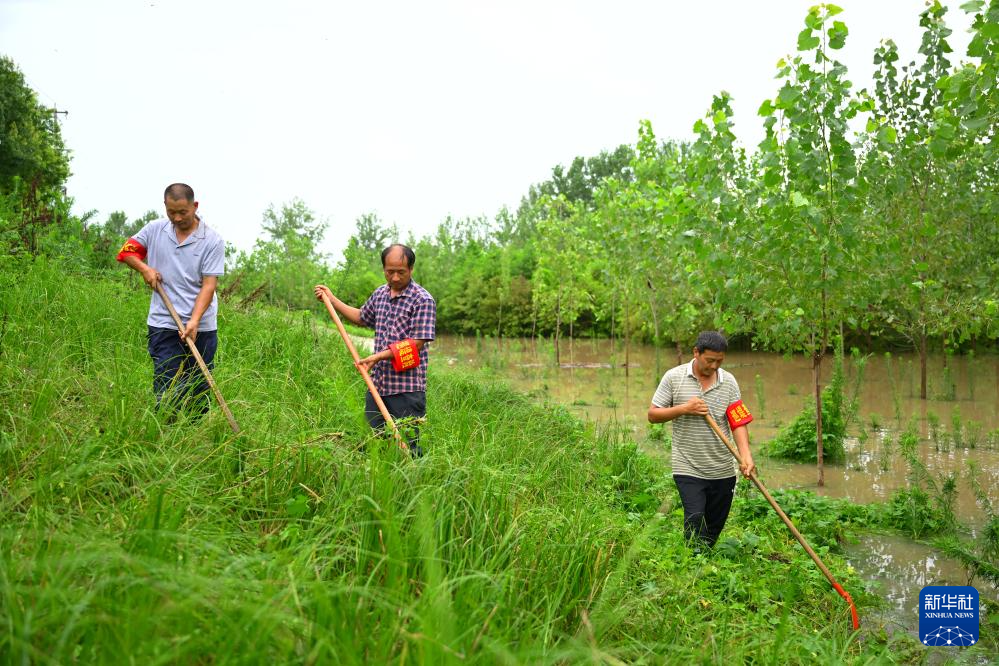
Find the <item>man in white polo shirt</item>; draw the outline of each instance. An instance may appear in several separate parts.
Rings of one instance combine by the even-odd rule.
[[[186,327],[181,334],[158,293],[153,292],[148,315],[148,350],[154,364],[153,386],[158,404],[174,404],[181,398],[189,397],[196,411],[203,413],[208,409],[208,387],[185,343],[184,338],[192,340],[209,368],[213,368],[217,344],[217,297],[215,293],[218,277],[224,273],[224,241],[218,233],[208,227],[197,211],[198,205],[191,187],[181,182],[166,187],[163,198],[167,216],[149,223],[123,245],[116,259],[140,273],[150,289],[160,283]]]
[[[708,331],[699,335],[693,349],[694,359],[689,363],[678,366],[665,373],[653,397],[648,413],[649,423],[673,422],[672,451],[672,472],[684,509],[684,533],[688,541],[695,539],[710,547],[716,542],[729,514],[736,483],[736,462],[728,449],[714,434],[703,416],[710,413],[721,429],[735,441],[742,459],[741,472],[747,477],[756,469],[749,448],[748,423],[752,418],[742,403],[738,384],[733,376],[720,368],[727,349],[727,341],[720,332]]]

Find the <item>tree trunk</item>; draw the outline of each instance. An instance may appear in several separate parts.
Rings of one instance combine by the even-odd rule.
[[[629,375],[630,367],[630,328],[628,324],[630,320],[630,299],[628,299],[626,293],[624,330],[625,342],[625,371],[626,379]]]
[[[616,330],[615,326],[616,316],[616,292],[612,295],[611,312],[611,361],[612,373],[614,368],[616,368]]]
[[[557,296],[556,313],[556,327],[554,339],[555,343],[556,366],[560,366],[560,354],[559,343],[561,319],[561,292],[559,292]]]
[[[535,357],[537,354],[537,306],[538,305],[534,304],[532,310],[532,324],[531,337],[534,349]]]
[[[497,325],[497,338],[501,348],[502,346],[502,332],[503,310],[503,303],[501,298],[499,305],[499,309]]]
[[[684,361],[683,358],[683,350],[678,337],[675,341],[675,346],[677,358],[677,365],[682,365]]]
[[[574,335],[573,337],[574,329],[574,319],[571,319],[569,325],[569,341],[570,349],[569,347],[570,355],[570,365],[574,364]]]
[[[816,410],[817,455],[818,479],[818,486],[823,488],[824,484],[823,448],[822,425],[822,408],[820,378],[821,361],[823,356],[822,352],[817,351],[813,353],[812,366],[814,394]]]
[[[923,401],[927,399],[927,359],[928,355],[927,344],[927,337],[925,331],[920,333],[919,345],[920,367],[920,397]]]
[[[655,292],[653,290],[650,296],[650,307],[654,323],[654,345],[655,351],[656,377],[661,377],[660,349],[659,344],[660,334],[659,323],[655,298]],[[651,290],[651,281],[648,281],[650,288]]]
[[[827,291],[823,287],[821,303],[821,336],[818,346],[814,345],[815,339],[813,335],[813,373],[814,395],[816,403],[816,427],[817,449],[818,487],[824,487],[824,445],[822,429],[822,409],[820,376],[822,360],[828,345]],[[827,257],[823,254],[822,283],[826,283],[826,265]]]

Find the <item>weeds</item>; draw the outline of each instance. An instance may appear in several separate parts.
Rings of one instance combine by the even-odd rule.
[[[759,409],[759,415],[761,419],[765,419],[766,407],[766,399],[763,380],[761,375],[757,374],[755,376],[755,381],[756,397]]]
[[[959,406],[955,406],[951,414],[951,432],[950,436],[955,448],[962,449],[964,445],[963,428],[963,422],[961,412]]]
[[[216,409],[200,422],[182,417],[168,426],[152,411],[151,370],[143,338],[148,296],[120,278],[76,281],[70,291],[64,270],[43,261],[17,264],[18,279],[0,293],[0,306],[10,319],[0,368],[0,627],[0,653],[13,662],[88,663],[580,663],[599,653],[604,661],[697,660],[706,629],[714,636],[713,659],[734,664],[765,653],[784,663],[811,663],[816,653],[878,660],[892,654],[891,640],[851,643],[843,605],[772,517],[735,516],[726,534],[738,542],[738,551],[695,558],[684,545],[679,520],[655,514],[661,499],[673,493],[666,471],[622,442],[622,434],[585,427],[560,406],[537,407],[525,396],[436,364],[431,366],[427,422],[420,427],[426,456],[415,463],[400,455],[390,440],[373,435],[363,419],[363,385],[336,336],[319,335],[296,314],[222,309],[216,379],[245,432],[236,439]],[[817,538],[836,527],[805,523]],[[826,564],[843,573],[846,563],[830,554]]]
[[[977,448],[987,442],[982,438],[983,427],[981,422],[974,420],[968,420],[964,426],[963,433],[965,445],[972,450]]]
[[[956,398],[956,385],[952,374],[951,363],[946,363],[942,371],[941,386],[935,397],[937,400],[946,401],[954,401]],[[947,352],[948,356],[953,355],[949,349]]]
[[[896,427],[901,428],[902,418],[902,397],[899,388],[891,352],[884,352],[886,373],[889,383],[894,410]]]
[[[982,531],[980,547],[982,556],[994,563],[999,563],[999,517],[988,495],[983,488],[978,477],[978,470],[976,465],[973,461],[969,461],[967,475],[971,487],[974,493],[979,506],[983,509],[987,519],[986,526]]]
[[[946,449],[946,441],[940,428],[941,424],[939,416],[935,412],[929,411],[926,415],[930,440],[934,444],[934,449],[938,452]]]
[[[837,353],[832,376],[822,392],[822,433],[824,460],[831,462],[842,461],[845,456],[844,440],[845,434],[844,395],[844,374],[842,354]],[[781,430],[777,437],[766,445],[766,450],[770,456],[804,462],[817,462],[817,436],[814,405],[810,401],[790,425]]]
[[[879,470],[883,473],[891,469],[893,459],[895,443],[895,434],[891,431],[884,432],[881,440],[881,444],[878,457],[878,464]]]
[[[844,431],[848,430],[852,422],[858,417],[859,411],[861,392],[867,363],[869,356],[865,356],[861,355],[858,349],[854,347],[851,351],[852,364],[854,368],[854,373],[852,385],[848,396],[845,400],[843,419],[844,423]],[[842,354],[841,347],[839,353]]]
[[[915,423],[911,423],[900,437],[899,450],[908,467],[907,487],[896,490],[885,508],[884,519],[889,526],[903,531],[917,539],[929,534],[941,535],[954,533],[957,528],[957,521],[954,509],[957,497],[957,474],[931,473],[917,457],[918,434]]]
[[[954,535],[934,540],[934,545],[947,555],[956,559],[964,566],[968,574],[968,584],[973,585],[976,578],[981,577],[999,587],[999,518],[988,495],[982,487],[979,478],[979,471],[976,465],[969,460],[967,474],[968,481],[979,505],[983,510],[987,519],[977,538],[969,542]]]

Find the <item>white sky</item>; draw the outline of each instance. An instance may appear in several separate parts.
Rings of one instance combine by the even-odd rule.
[[[639,120],[650,119],[658,137],[691,138],[693,122],[707,111],[713,94],[725,89],[734,96],[736,132],[750,146],[763,137],[757,107],[777,91],[775,62],[793,51],[811,0],[647,2],[509,0],[392,2],[153,0],[0,0],[0,53],[13,58],[43,103],[70,111],[62,123],[64,139],[74,153],[68,190],[80,212],[96,208],[101,221],[113,210],[124,210],[130,218],[162,208],[162,190],[170,181],[191,183],[207,221],[240,249],[249,249],[260,234],[262,211],[298,196],[330,225],[324,249],[338,256],[361,214],[369,211],[417,236],[431,233],[446,216],[493,216],[504,204],[514,209],[531,184],[549,178],[552,166],[636,140]],[[871,85],[873,51],[883,37],[896,40],[904,63],[917,56],[923,0],[840,0],[851,35],[837,57],[846,63],[857,88]],[[951,0],[952,62],[963,60],[970,18]]]

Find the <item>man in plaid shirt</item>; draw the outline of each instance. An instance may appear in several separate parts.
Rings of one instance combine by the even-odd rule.
[[[428,359],[427,343],[435,339],[436,304],[430,293],[411,279],[416,254],[407,246],[396,244],[383,249],[381,256],[386,284],[378,287],[360,309],[347,305],[334,296],[326,285],[316,285],[315,292],[320,301],[324,292],[337,311],[353,324],[375,329],[374,353],[358,362],[369,372],[375,386],[393,419],[408,417],[423,418],[426,412],[426,374]],[[414,349],[418,354],[418,365],[399,371],[394,368],[393,359],[399,355],[389,346]],[[385,422],[370,392],[366,392],[365,415],[372,428],[382,429]],[[423,454],[419,444],[419,427],[414,427],[408,442],[413,455],[418,457]]]

